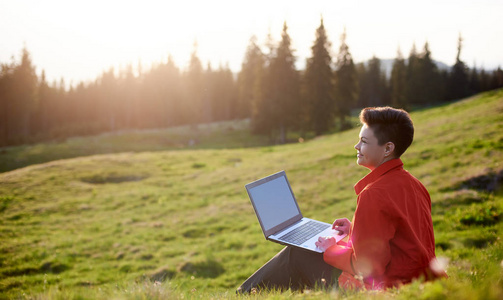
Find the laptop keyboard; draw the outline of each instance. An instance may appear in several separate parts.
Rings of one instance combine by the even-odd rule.
[[[317,234],[318,233],[327,228],[330,227],[330,224],[325,224],[312,221],[307,221],[304,225],[300,226],[293,230],[278,238],[281,240],[297,245],[300,245]]]

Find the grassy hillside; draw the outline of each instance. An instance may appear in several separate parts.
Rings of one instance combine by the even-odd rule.
[[[52,161],[0,174],[0,298],[134,298],[142,299],[183,298],[233,298],[235,288],[282,247],[265,241],[244,189],[246,183],[280,170],[286,170],[304,215],[329,222],[338,217],[351,217],[355,207],[354,183],[368,172],[357,165],[353,145],[357,142],[358,128],[343,133],[321,137],[305,143],[249,148],[234,143],[234,149],[195,149],[137,152],[125,145],[130,152],[107,154]],[[417,133],[413,144],[403,158],[406,168],[423,182],[431,193],[438,256],[450,259],[447,269],[451,279],[425,284],[415,283],[400,289],[378,294],[366,292],[353,293],[312,291],[301,297],[326,298],[346,297],[351,299],[399,297],[415,299],[419,297],[474,299],[499,299],[503,298],[502,190],[493,188],[495,181],[501,183],[503,166],[503,90],[447,105],[412,113]],[[263,295],[285,298],[293,295],[273,293]]]
[[[190,126],[185,126],[163,129],[155,129],[136,131],[124,131],[105,133],[97,136],[68,138],[63,141],[57,141],[35,144],[0,148],[0,172],[4,172],[34,164],[38,164],[59,159],[114,153],[174,150],[216,148],[241,148],[261,146],[268,144],[268,139],[260,136],[251,136],[248,132],[249,120],[237,121],[204,124],[196,127]]]

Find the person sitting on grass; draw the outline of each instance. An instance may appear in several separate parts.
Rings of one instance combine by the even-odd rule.
[[[413,141],[414,129],[412,121],[408,113],[403,110],[389,107],[364,108],[359,115],[362,125],[358,142],[355,146],[358,165],[368,168],[371,171],[354,186],[357,197],[356,208],[352,222],[345,218],[334,220],[332,227],[341,234],[348,234],[347,242],[336,242],[333,236],[319,238],[316,245],[325,252],[320,254],[288,246],[280,252],[245,281],[238,289],[237,293],[248,292],[259,288],[301,290],[305,288],[326,287],[338,287],[346,289],[384,289],[408,283],[415,279],[430,280],[441,276],[446,277],[444,272],[433,267],[436,261],[434,236],[431,214],[431,200],[428,192],[421,182],[404,169],[400,158]]]

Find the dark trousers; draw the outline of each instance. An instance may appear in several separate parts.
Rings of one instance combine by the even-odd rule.
[[[316,287],[325,288],[332,288],[337,287],[337,280],[341,271],[324,262],[322,254],[304,250],[294,247],[287,246],[247,279],[237,290],[238,293],[248,293],[255,289],[272,289],[285,290],[289,288],[293,290],[302,290],[305,288],[312,288]]]

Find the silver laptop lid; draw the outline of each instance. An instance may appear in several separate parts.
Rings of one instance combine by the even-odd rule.
[[[254,209],[264,234],[265,238],[302,219],[302,215],[299,208],[284,171],[282,171],[248,184],[245,186]]]

